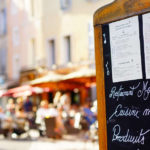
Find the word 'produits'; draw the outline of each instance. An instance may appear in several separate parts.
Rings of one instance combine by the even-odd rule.
[[[145,131],[142,129],[140,130],[139,135],[131,135],[130,130],[131,129],[127,129],[126,133],[125,135],[121,135],[121,128],[118,124],[116,125],[115,125],[113,129],[113,133],[112,142],[116,141],[121,143],[125,143],[138,144],[144,145],[145,139],[145,135],[149,133],[150,131],[150,129],[149,129]]]

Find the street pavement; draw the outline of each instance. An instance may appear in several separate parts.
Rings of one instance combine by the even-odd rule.
[[[19,140],[4,139],[2,136],[0,139],[0,150],[99,150],[97,141],[96,143],[95,141],[94,143],[88,140],[86,140],[86,141],[82,139],[77,136],[67,136],[60,140],[57,140],[45,138],[40,138],[36,140],[23,140],[17,139]]]

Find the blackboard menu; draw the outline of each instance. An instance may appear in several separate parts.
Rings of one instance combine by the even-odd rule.
[[[107,136],[108,150],[150,150],[150,13],[135,16],[125,19],[107,24],[102,25],[103,47],[104,66],[105,84],[106,111],[107,123]]]

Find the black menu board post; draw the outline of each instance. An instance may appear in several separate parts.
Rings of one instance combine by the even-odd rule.
[[[97,91],[98,101],[98,111],[99,133],[99,141],[101,150],[150,150],[150,0],[116,0],[116,1],[96,11],[94,17],[95,46],[96,62]]]

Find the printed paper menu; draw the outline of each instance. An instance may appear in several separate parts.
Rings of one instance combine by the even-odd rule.
[[[139,26],[138,17],[137,16],[119,21],[112,23],[109,24],[110,40],[111,59],[112,65],[112,78],[113,82],[129,81],[131,80],[142,79],[142,73],[141,58],[140,45],[139,30]]]
[[[150,13],[143,15],[143,34],[144,38],[143,36],[144,40],[144,47],[145,59],[145,63],[146,77],[148,79],[150,79]]]

